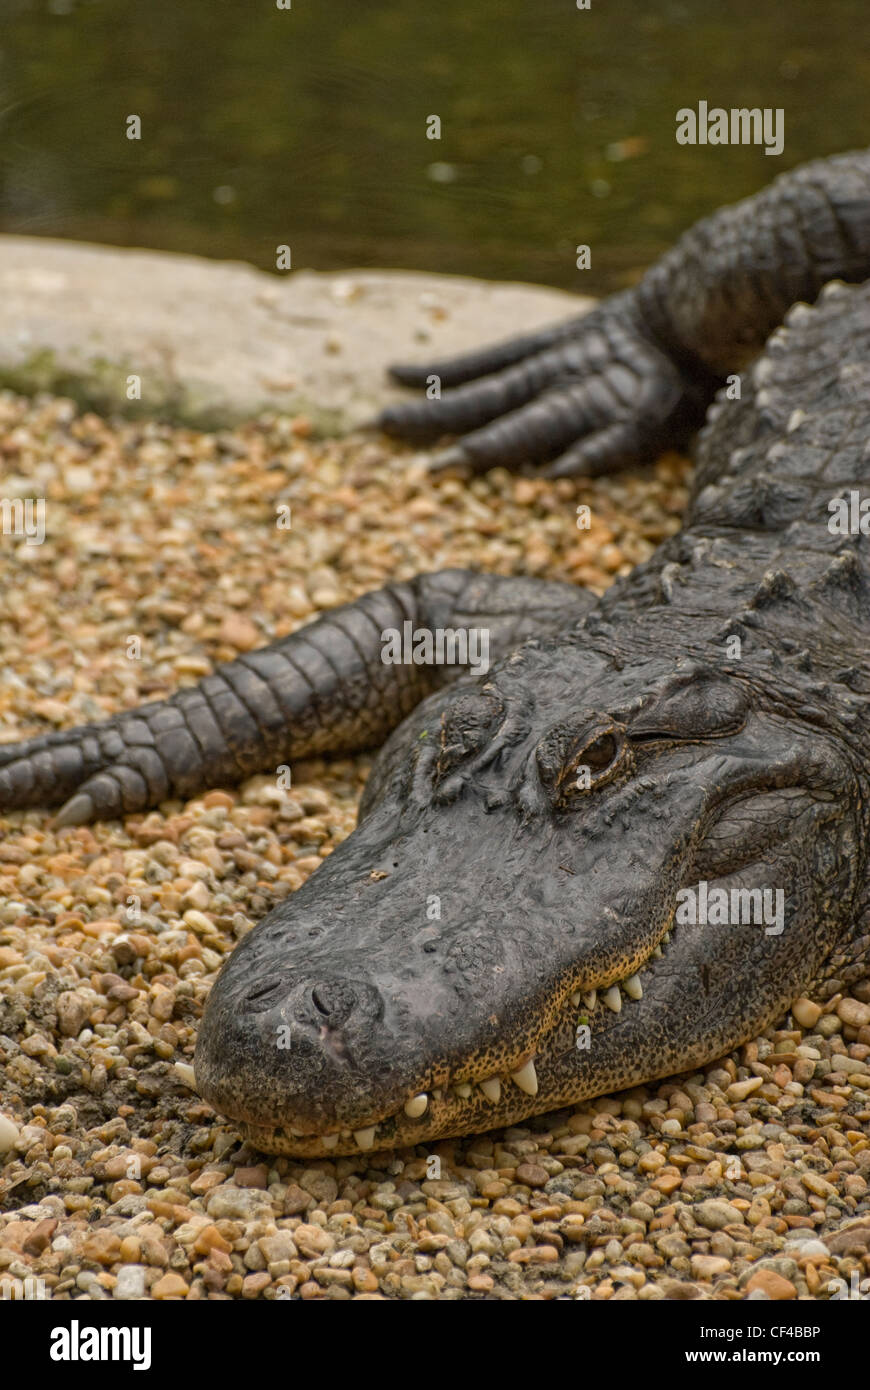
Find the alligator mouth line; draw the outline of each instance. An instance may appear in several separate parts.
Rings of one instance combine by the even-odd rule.
[[[594,1032],[596,1020],[602,1023],[643,998],[642,977],[651,971],[655,960],[663,957],[674,929],[673,914],[660,939],[632,974],[603,988],[570,992],[551,1026],[543,1033],[535,1050],[524,1058],[517,1069],[496,1073],[482,1080],[454,1082],[409,1094],[401,1107],[374,1122],[354,1129],[345,1127],[318,1134],[306,1133],[288,1124],[270,1126],[241,1120],[235,1121],[246,1138],[264,1151],[307,1157],[351,1155],[396,1147],[405,1147],[449,1136],[453,1122],[462,1122],[462,1107],[474,1103],[474,1124],[479,1133],[499,1125],[509,1107],[505,1105],[511,1084],[531,1099],[536,1097],[539,1089],[535,1060],[545,1041],[570,1026],[572,1033],[583,1024]],[[555,1098],[552,1109],[560,1103]]]

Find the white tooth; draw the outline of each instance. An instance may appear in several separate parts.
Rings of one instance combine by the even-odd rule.
[[[466,1100],[470,1098],[472,1093],[471,1085],[467,1083],[462,1083],[454,1087],[456,1095],[461,1099]]]
[[[602,996],[604,1004],[615,1013],[620,1013],[622,1006],[622,1001],[620,992],[618,986],[614,985],[609,988]]]
[[[377,1126],[372,1126],[359,1130],[353,1132],[354,1138],[360,1150],[367,1151],[373,1148]]]
[[[584,1002],[589,1009],[594,1009],[597,1003],[597,989],[584,994],[583,997]]]
[[[656,945],[652,953],[653,956],[658,958],[663,957],[663,953],[661,945]]]
[[[423,1115],[428,1106],[428,1093],[420,1093],[406,1100],[404,1107],[404,1112],[410,1118],[417,1118]]]
[[[664,943],[669,943],[671,938],[669,931],[666,931],[662,939]]]
[[[526,1064],[516,1072],[512,1074],[512,1078],[519,1088],[531,1096],[535,1096],[538,1091],[538,1082],[534,1065],[534,1060],[530,1059]]]
[[[330,1150],[337,1146],[339,1138],[339,1134],[337,1133],[321,1136],[321,1140],[322,1146],[328,1150]]]
[[[436,1102],[440,1102],[443,1097],[443,1090],[440,1088],[434,1088],[432,1094],[433,1098]]]
[[[480,1088],[488,1100],[494,1104],[500,1100],[501,1090],[501,1085],[500,1080],[496,1077],[492,1077],[480,1083]]]
[[[577,1007],[579,1005],[581,998],[581,992],[577,991],[571,995],[571,1003],[573,1007]]]
[[[623,981],[622,986],[628,996],[633,1000],[640,1000],[643,996],[642,986],[638,975],[634,974]]]

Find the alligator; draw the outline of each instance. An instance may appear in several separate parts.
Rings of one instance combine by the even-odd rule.
[[[682,531],[599,597],[568,584],[450,570],[387,585],[170,696],[100,722],[4,746],[0,755],[0,807],[61,803],[60,826],[129,814],[302,757],[381,746],[363,797],[358,827],[303,885],[252,929],[222,968],[207,1003],[194,1058],[197,1090],[260,1150],[315,1157],[389,1149],[492,1128],[703,1065],[760,1033],[809,988],[842,989],[868,972],[868,779],[870,775],[870,526],[859,490],[870,474],[870,151],[812,162],[696,225],[634,286],[565,324],[450,362],[394,369],[409,386],[440,377],[441,399],[406,398],[379,417],[383,430],[423,442],[454,436],[437,466],[541,468],[551,476],[586,476],[647,461],[699,431],[693,492]],[[486,629],[492,656],[487,670],[381,660],[386,632]],[[694,922],[687,908],[690,889],[732,909]],[[764,893],[781,895],[782,924],[774,928],[753,909]]]

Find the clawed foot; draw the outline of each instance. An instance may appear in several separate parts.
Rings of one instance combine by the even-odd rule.
[[[385,408],[376,423],[388,434],[423,443],[451,435],[460,438],[433,458],[433,469],[458,467],[478,473],[497,466],[515,470],[527,465],[545,464],[544,477],[594,476],[653,460],[665,448],[681,445],[700,421],[712,388],[710,380],[694,381],[642,330],[630,291],[603,303],[590,313],[540,334],[515,340],[475,354],[428,366],[398,366],[391,369],[392,377],[408,386],[445,388],[439,398],[404,402]]]

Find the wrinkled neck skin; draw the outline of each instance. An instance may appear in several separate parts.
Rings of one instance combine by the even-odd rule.
[[[294,896],[276,908],[240,946],[215,985],[197,1052],[196,1083],[261,1149],[314,1156],[411,1144],[511,1123],[565,1104],[701,1065],[755,1035],[807,987],[864,911],[868,736],[864,705],[844,685],[806,683],[806,653],[776,630],[796,616],[775,607],[766,629],[735,662],[722,657],[721,621],[708,627],[695,614],[678,639],[656,608],[620,625],[618,641],[599,615],[559,640],[530,642],[482,678],[462,680],[424,702],[388,741],[373,771],[357,829]],[[680,921],[681,890],[703,884],[739,902],[782,904],[767,920]],[[819,614],[806,609],[801,636],[819,630]],[[836,660],[849,665],[848,634],[842,634]]]

